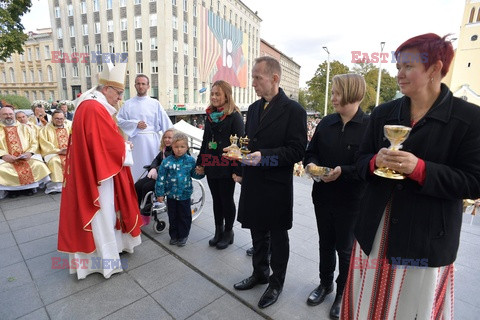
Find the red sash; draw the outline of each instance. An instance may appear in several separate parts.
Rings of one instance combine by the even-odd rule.
[[[10,155],[17,157],[24,153],[20,138],[18,134],[17,127],[14,126],[4,127],[4,128],[8,150]],[[17,172],[20,184],[25,185],[30,184],[35,182],[32,170],[28,162],[24,160],[18,160],[11,163]]]

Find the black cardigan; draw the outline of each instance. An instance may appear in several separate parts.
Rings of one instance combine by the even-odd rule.
[[[370,173],[369,168],[370,159],[383,147],[389,147],[389,142],[383,137],[383,126],[387,124],[398,124],[410,126],[410,98],[404,97],[384,104],[374,109],[361,147],[357,166],[359,173],[368,183],[355,230],[355,236],[363,251],[368,255],[371,250],[374,238],[387,202],[391,200],[391,209],[387,245],[387,259],[428,259],[428,267],[436,267],[448,265],[455,261],[459,243],[462,215],[462,199],[467,198],[475,199],[480,197],[480,107],[453,96],[449,88],[442,84],[441,93],[430,110],[413,128],[408,138],[403,144],[403,150],[408,151],[426,162],[426,176],[423,186],[410,179],[394,180],[379,177]]]

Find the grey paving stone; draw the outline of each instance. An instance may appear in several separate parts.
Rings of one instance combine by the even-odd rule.
[[[126,259],[128,268],[125,270],[132,270],[149,262],[164,256],[168,253],[151,240],[142,241],[142,245],[135,247],[133,254],[123,253],[121,256],[122,259]]]
[[[57,248],[57,234],[49,236],[43,238],[28,242],[20,244],[19,243],[19,247],[25,259],[29,259],[49,253],[56,252]]]
[[[58,221],[59,216],[59,212],[56,208],[55,210],[53,210],[28,216],[10,220],[8,222],[12,231],[15,231],[36,226],[55,221]]]
[[[226,293],[198,274],[194,273],[190,273],[179,280],[153,293],[152,296],[175,319],[185,319],[225,294]]]
[[[457,263],[467,266],[474,270],[480,271],[480,244],[473,244],[465,242],[461,242],[458,252],[457,257]]]
[[[456,269],[454,277],[455,277],[455,300],[461,300],[475,307],[480,308],[480,301],[478,297],[480,285],[480,279],[478,271],[467,266],[465,266],[459,263],[455,263],[455,269]]]
[[[156,291],[184,277],[193,271],[178,260],[170,255],[167,255],[137,268],[131,271],[126,272],[133,277],[140,285],[143,288],[149,293]]]
[[[81,280],[78,280],[76,274],[70,274],[68,269],[65,269],[38,279],[35,281],[37,285],[39,293],[46,306],[47,305],[81,291],[94,285],[104,282],[105,278],[101,274],[97,273],[92,274]]]
[[[15,287],[4,291],[0,291],[0,302],[2,307],[0,309],[0,319],[4,320],[13,319],[26,315],[43,306],[42,302],[39,296],[33,283],[28,283],[24,285],[19,287]]]
[[[45,308],[44,307],[39,309],[38,309],[22,317],[18,318],[20,320],[49,320],[49,318]]]
[[[59,206],[59,201],[52,201],[52,198],[46,196],[41,192],[40,192],[33,196],[27,197],[22,196],[14,199],[4,199],[0,201],[0,207],[4,212],[7,211],[16,210],[21,211],[25,208],[30,207],[39,207],[39,208],[45,204],[55,205]]]
[[[15,246],[16,244],[15,240],[12,234],[13,233],[3,233],[5,234],[0,234],[0,249],[8,248],[12,246]]]
[[[0,249],[0,268],[17,263],[24,260],[21,253],[17,246],[11,246],[11,247]]]
[[[16,240],[19,244],[31,241],[49,236],[54,235],[58,233],[58,221],[51,222],[15,231],[13,233]]]
[[[2,234],[9,233],[11,232],[10,228],[7,222],[3,221],[4,222],[0,222],[0,235]]]
[[[3,213],[0,213],[0,222],[6,221],[5,216],[4,217]]]
[[[114,274],[110,279],[106,279],[102,282],[58,301],[47,306],[47,311],[51,319],[98,319],[106,316],[122,308],[147,295],[145,291],[128,275],[124,273],[122,274]]]
[[[203,320],[207,319],[212,320],[222,320],[226,319],[233,320],[247,320],[264,319],[265,317],[256,312],[250,308],[239,302],[235,299],[228,295],[224,295],[196,313],[187,319],[192,320]]]
[[[60,252],[55,251],[47,254],[30,259],[26,260],[27,265],[34,281],[41,278],[54,273],[61,272],[66,272],[66,270],[59,269],[53,268],[52,259],[60,257],[62,259],[68,259],[68,255]]]
[[[105,320],[130,319],[136,319],[140,317],[143,320],[158,320],[168,320],[173,319],[152,297],[148,296],[134,302],[102,319]]]
[[[20,209],[16,208],[12,209],[4,210],[4,214],[7,221],[14,219],[25,217],[54,210],[59,210],[59,203],[49,201],[41,204],[42,205],[34,205],[23,207]]]
[[[480,308],[474,306],[461,300],[457,299],[455,299],[454,314],[455,319],[468,320],[478,320],[480,316]]]
[[[32,282],[32,279],[28,270],[28,269],[23,261],[17,263],[9,265],[0,269],[0,291],[4,291],[27,284]]]

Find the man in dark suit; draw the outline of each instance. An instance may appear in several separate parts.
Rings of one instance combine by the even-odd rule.
[[[287,97],[280,87],[281,68],[279,62],[271,57],[265,56],[256,59],[252,72],[253,81],[252,85],[260,98],[248,108],[245,132],[250,139],[248,148],[251,152],[248,159],[242,160],[243,170],[241,193],[239,204],[238,220],[244,228],[250,228],[254,250],[252,259],[253,271],[251,276],[233,286],[238,290],[248,290],[259,284],[269,284],[257,305],[262,309],[275,303],[283,288],[289,255],[289,243],[288,230],[292,227],[293,209],[293,167],[295,163],[301,161],[305,151],[307,140],[306,113],[301,105]],[[271,260],[268,259],[269,243],[271,247]]]

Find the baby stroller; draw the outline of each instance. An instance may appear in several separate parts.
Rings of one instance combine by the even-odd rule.
[[[156,201],[156,198],[153,190],[148,192],[142,200],[140,207],[141,214],[145,216],[150,216],[154,218],[153,228],[154,232],[158,233],[162,233],[166,229],[168,220],[166,200],[162,203]],[[196,179],[192,179],[193,192],[191,197],[191,201],[192,221],[194,221],[202,212],[205,200],[205,189],[201,181]]]

